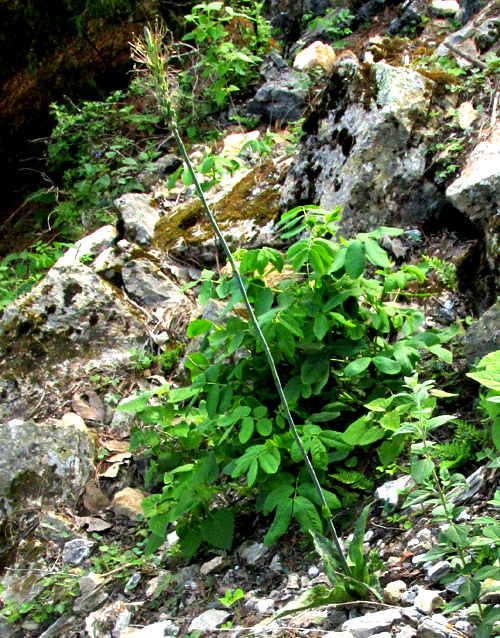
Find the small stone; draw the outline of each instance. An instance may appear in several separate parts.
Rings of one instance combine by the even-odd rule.
[[[397,580],[389,583],[384,587],[384,592],[387,596],[388,602],[394,604],[400,602],[402,593],[407,589],[406,583],[401,580]]]
[[[432,539],[432,534],[431,530],[427,528],[423,528],[416,533],[415,537],[416,537],[418,541],[423,542],[430,542]]]
[[[444,601],[438,591],[424,589],[423,587],[420,587],[414,602],[416,608],[424,613],[429,613],[440,607],[444,605]]]
[[[112,503],[112,509],[117,516],[123,516],[132,521],[137,521],[138,516],[144,514],[140,504],[146,495],[141,491],[134,488],[128,487],[121,490],[114,495]]]
[[[274,607],[275,601],[270,598],[265,599],[261,599],[255,602],[255,608],[260,614],[265,615],[272,613]]]
[[[459,576],[457,579],[451,582],[446,584],[445,587],[446,591],[451,592],[458,595],[458,591],[463,582],[467,580],[467,576]]]
[[[62,559],[64,564],[79,565],[89,556],[96,542],[80,538],[65,543],[62,553]]]
[[[414,485],[414,479],[410,476],[404,475],[395,480],[388,481],[379,486],[375,492],[376,498],[386,502],[390,505],[395,506],[397,505],[401,498],[401,493]]]
[[[308,570],[308,575],[310,579],[316,578],[319,575],[320,571],[317,566],[312,565]]]
[[[225,557],[221,556],[217,556],[212,559],[204,563],[200,568],[200,575],[206,575],[220,571],[224,567],[226,563]]]
[[[420,625],[418,633],[420,638],[459,638],[460,634],[451,627],[444,616],[436,614],[429,618],[425,618]]]
[[[500,601],[500,581],[490,578],[486,578],[483,583],[483,592],[480,597],[480,602],[483,604],[498,604]]]
[[[303,589],[307,588],[309,584],[309,580],[307,576],[301,576],[300,579],[300,588]]]
[[[370,637],[373,638],[392,638],[392,634],[389,632],[379,632],[381,633],[374,634]]]
[[[459,105],[457,115],[460,128],[465,129],[469,128],[472,124],[478,117],[478,113],[473,106],[471,102],[466,101]]]
[[[179,633],[179,627],[174,624],[171,620],[167,620],[163,621],[160,621],[144,627],[127,636],[127,638],[164,638],[169,635],[177,636]]]
[[[460,6],[456,0],[432,0],[431,7],[432,14],[438,17],[445,16],[453,16],[457,14],[460,10]]]
[[[390,630],[393,624],[402,618],[401,612],[397,609],[387,609],[385,610],[364,615],[357,618],[353,618],[346,621],[342,626],[342,631],[348,631],[353,634],[354,638],[368,638],[372,635]]]
[[[269,552],[269,548],[262,543],[253,543],[251,544],[244,544],[239,550],[239,555],[250,565],[255,565]]]
[[[171,547],[178,542],[179,538],[176,532],[174,531],[173,531],[166,536],[166,544],[169,549]]]
[[[90,572],[78,579],[78,583],[82,597],[86,597],[96,589],[100,585],[105,581],[100,575]]]
[[[188,628],[188,631],[200,630],[201,631],[206,631],[215,629],[225,622],[230,615],[230,613],[222,610],[212,609],[204,612],[199,616],[192,620]]]
[[[412,627],[406,625],[398,632],[396,634],[395,638],[414,638],[417,634],[417,630]]]
[[[139,573],[133,573],[127,582],[124,588],[124,592],[128,593],[132,591],[136,588],[139,583],[141,579],[141,574]]]
[[[424,615],[414,607],[410,607],[402,610],[403,617],[407,624],[416,629],[422,621],[424,617]]]
[[[427,576],[430,582],[434,583],[439,582],[441,578],[445,575],[450,572],[452,566],[449,561],[440,561],[432,566],[427,570]]]
[[[289,624],[292,627],[308,628],[311,627],[321,625],[323,624],[328,616],[328,612],[325,610],[315,609],[311,609],[300,612],[290,619]]]
[[[286,584],[286,588],[291,589],[298,589],[300,588],[299,581],[299,575],[293,572],[289,574],[288,579]]]
[[[281,559],[280,554],[275,554],[269,566],[271,570],[278,573],[282,573],[283,572],[283,568],[281,564]]]
[[[353,634],[347,631],[343,631],[335,632],[337,631],[333,631],[327,633],[323,635],[323,638],[354,638]]]
[[[453,625],[456,630],[468,635],[472,636],[474,632],[474,626],[469,622],[465,620],[459,620]]]

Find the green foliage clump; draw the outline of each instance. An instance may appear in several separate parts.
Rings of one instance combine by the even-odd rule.
[[[271,27],[262,16],[263,2],[242,3],[241,9],[235,9],[224,2],[210,2],[195,5],[185,19],[191,29],[184,37],[184,41],[193,43],[192,65],[180,74],[179,82],[181,91],[182,109],[186,113],[184,124],[192,123],[228,104],[233,93],[246,89],[258,80],[257,66],[262,60],[262,54],[268,49],[271,35]]]
[[[159,154],[153,137],[160,121],[160,115],[139,110],[134,102],[142,96],[141,84],[134,82],[127,93],[116,91],[100,102],[85,102],[77,106],[72,104],[64,105],[52,104],[51,112],[57,123],[47,141],[46,163],[50,186],[39,190],[29,196],[28,201],[38,202],[41,206],[38,215],[38,223],[46,223],[65,237],[74,238],[102,223],[114,220],[112,200],[125,192],[144,190],[137,176],[144,168],[151,168],[151,163]]]
[[[301,237],[288,249],[285,259],[276,249],[266,248],[239,252],[240,273],[284,386],[284,390],[304,447],[310,455],[330,511],[349,504],[374,487],[365,470],[375,442],[380,462],[386,467],[398,457],[407,438],[392,436],[400,425],[400,413],[383,405],[388,394],[401,389],[401,377],[412,372],[425,351],[450,363],[452,354],[441,345],[459,332],[456,326],[439,331],[421,331],[424,313],[395,302],[410,281],[423,280],[426,266],[406,265],[397,271],[377,240],[384,234],[398,235],[403,231],[385,228],[347,240],[335,236],[339,211],[329,214],[316,207],[298,207],[283,217],[284,237]],[[232,495],[255,498],[258,511],[274,518],[264,541],[270,544],[286,532],[293,516],[305,530],[323,531],[323,505],[303,464],[300,449],[288,427],[262,347],[248,318],[237,309],[242,297],[235,277],[214,281],[214,273],[205,273],[198,295],[202,304],[213,298],[225,304],[223,325],[204,319],[195,320],[188,328],[188,336],[201,338],[200,348],[186,356],[185,365],[191,376],[191,386],[183,388],[164,387],[125,401],[119,409],[137,413],[146,427],[134,431],[131,446],[149,445],[154,452],[148,479],[151,485],[163,485],[161,492],[147,497],[143,504],[151,533],[147,550],[152,551],[163,542],[168,525],[175,522],[184,555],[191,557],[203,541],[222,550],[231,548],[237,510]],[[381,401],[379,408],[365,412],[364,404]]]
[[[23,293],[27,292],[44,276],[46,272],[62,255],[69,244],[57,242],[49,244],[39,240],[29,248],[17,253],[10,253],[0,261],[0,308],[7,306]]]

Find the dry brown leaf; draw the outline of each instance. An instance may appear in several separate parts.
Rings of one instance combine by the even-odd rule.
[[[90,390],[81,395],[75,394],[72,398],[72,407],[74,412],[79,416],[86,420],[90,420],[100,422],[103,420],[105,411],[101,400],[95,391]]]
[[[105,509],[109,506],[110,502],[109,498],[104,494],[96,484],[88,483],[83,497],[83,503],[87,510],[92,513],[96,513]]]
[[[99,441],[100,447],[113,452],[129,452],[129,442],[127,441],[118,440],[114,439],[110,439],[106,440],[100,439]]]

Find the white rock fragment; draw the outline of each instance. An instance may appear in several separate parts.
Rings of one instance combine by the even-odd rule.
[[[389,631],[394,623],[402,618],[401,612],[397,609],[388,609],[368,614],[355,618],[350,619],[343,623],[342,630],[350,632],[355,638],[368,638],[375,634],[387,631]]]
[[[275,601],[269,597],[265,599],[261,599],[255,602],[255,608],[260,614],[265,615],[272,613],[274,607]]]
[[[456,0],[432,0],[431,7],[432,14],[438,17],[444,16],[445,17],[449,16],[453,16],[460,11],[460,6]]]
[[[410,476],[402,476],[397,479],[386,482],[377,488],[374,495],[379,499],[389,503],[389,505],[396,506],[399,502],[401,493],[405,490],[408,489],[414,485],[414,479]]]
[[[212,559],[204,563],[200,568],[200,575],[207,575],[221,570],[224,566],[226,562],[225,557],[221,556],[217,556]]]
[[[321,41],[316,41],[298,53],[293,62],[293,66],[299,70],[303,70],[320,66],[327,72],[331,72],[336,56],[334,51],[331,45],[322,43]]]
[[[268,553],[270,548],[266,546],[262,543],[254,543],[250,544],[245,544],[240,547],[239,552],[240,557],[246,561],[250,565],[255,565]]]
[[[127,634],[126,638],[163,638],[170,635],[177,636],[179,633],[179,627],[174,624],[171,620],[166,620],[164,621],[160,621],[144,627],[130,634]]]
[[[83,560],[89,556],[93,548],[96,543],[82,538],[77,538],[66,543],[63,548],[62,555],[62,559],[64,564],[78,565],[83,562]]]
[[[112,503],[112,509],[117,516],[123,516],[132,521],[136,521],[139,515],[143,515],[143,511],[141,507],[141,501],[145,498],[146,494],[135,488],[128,487],[121,490],[114,495]]]
[[[401,580],[396,580],[388,583],[384,588],[384,592],[387,597],[389,603],[396,603],[400,602],[402,593],[407,589],[406,583]]]
[[[414,602],[416,608],[424,613],[429,613],[440,607],[444,605],[444,601],[440,595],[440,592],[434,590],[430,590],[420,587]]]
[[[201,632],[215,629],[225,622],[230,615],[230,613],[222,610],[211,609],[204,612],[200,615],[192,620],[188,628],[188,631],[200,630]]]

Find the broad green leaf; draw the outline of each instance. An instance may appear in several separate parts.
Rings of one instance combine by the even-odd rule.
[[[264,502],[262,513],[266,516],[275,508],[293,494],[294,490],[293,485],[280,485],[268,494]]]
[[[290,404],[295,404],[300,397],[301,389],[301,381],[299,376],[293,376],[284,387],[284,393],[287,400]]]
[[[377,451],[377,453],[381,462],[384,467],[387,467],[398,458],[404,446],[405,440],[405,436],[393,436],[392,440],[384,441],[382,442]]]
[[[244,417],[241,422],[239,434],[238,436],[239,440],[242,444],[247,443],[250,439],[253,433],[254,429],[254,419],[250,417]]]
[[[144,548],[144,553],[146,557],[151,556],[155,552],[164,544],[165,540],[165,536],[159,536],[155,534],[151,534],[148,538],[146,544]]]
[[[382,372],[386,374],[392,375],[400,373],[401,368],[401,364],[393,359],[386,357],[378,355],[378,356],[373,357],[373,362],[377,368]]]
[[[320,532],[322,531],[322,525],[316,506],[308,499],[299,495],[294,498],[293,510],[294,516],[300,524],[303,531],[308,531],[310,528]]]
[[[365,251],[364,253],[362,242],[355,240],[349,243],[346,249],[344,266],[347,274],[353,279],[357,278],[363,273],[366,263]]]
[[[192,338],[199,335],[203,334],[209,331],[213,325],[213,322],[205,319],[196,319],[190,323],[186,331],[188,337]]]
[[[368,504],[362,511],[357,519],[352,540],[349,546],[349,558],[354,568],[352,573],[355,577],[363,582],[366,582],[369,576],[365,558],[364,560],[363,549],[364,536],[366,529],[366,525],[370,507]]]
[[[259,287],[253,286],[254,300],[254,307],[256,315],[260,316],[264,314],[270,310],[273,304],[274,298],[273,291],[266,287]]]
[[[209,388],[207,392],[206,401],[207,413],[210,418],[214,418],[216,414],[220,396],[221,391],[221,387],[217,384],[212,384]]]
[[[309,355],[304,362],[301,368],[301,379],[304,384],[308,384],[310,385],[318,381],[329,373],[330,363],[330,358],[325,354],[316,354],[314,355]]]
[[[419,485],[429,478],[434,468],[434,465],[432,461],[428,459],[421,459],[412,462],[411,467],[411,475]]]
[[[442,532],[446,539],[458,545],[465,545],[469,543],[468,526],[464,525],[452,524],[446,529]]]
[[[479,596],[481,591],[481,584],[474,580],[468,577],[460,586],[458,592],[459,595],[464,598],[467,602],[471,603],[475,601]]]
[[[372,361],[371,357],[362,357],[350,362],[344,369],[344,373],[346,377],[352,377],[357,375],[366,370]]]
[[[391,264],[386,251],[382,248],[380,246],[374,239],[369,238],[363,241],[365,247],[366,255],[371,262],[375,265],[384,268],[390,268]]]
[[[267,418],[257,419],[256,428],[257,430],[261,436],[268,436],[271,434],[272,430],[272,423],[270,419]]]
[[[222,509],[211,513],[201,526],[201,536],[203,540],[207,542],[212,546],[221,549],[230,550],[232,545],[234,529],[234,516],[231,509]]]
[[[349,445],[354,446],[359,445],[363,443],[363,439],[369,427],[368,423],[365,417],[361,417],[349,425],[342,435],[343,442]]]
[[[293,503],[291,499],[287,498],[278,504],[273,522],[270,527],[264,538],[264,544],[268,546],[272,544],[287,531],[291,520],[292,514]]]
[[[316,469],[327,469],[328,465],[328,456],[325,447],[319,438],[313,437],[311,441],[310,451],[312,459],[313,465]]]
[[[329,323],[327,317],[323,314],[319,314],[315,317],[313,331],[318,341],[322,341],[329,329]]]

